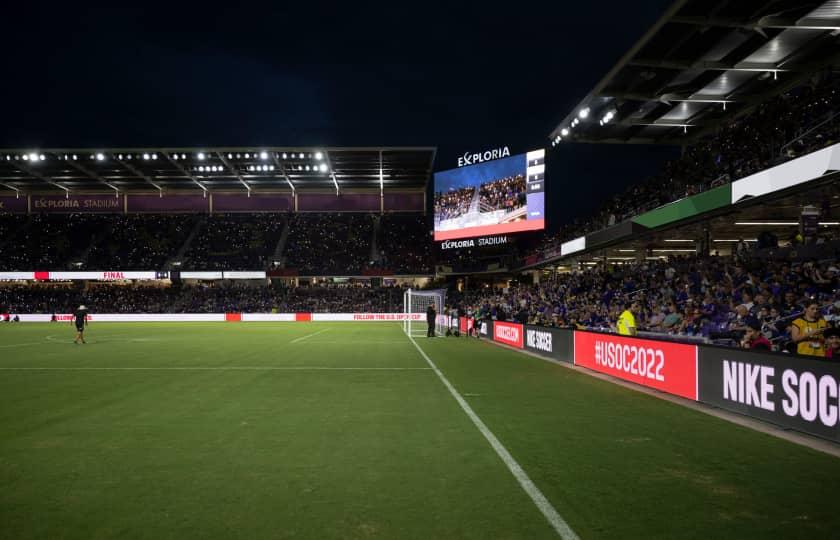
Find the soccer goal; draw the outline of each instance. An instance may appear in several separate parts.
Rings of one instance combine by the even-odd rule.
[[[428,327],[426,316],[427,309],[429,305],[433,305],[437,314],[435,325],[435,331],[436,335],[441,336],[445,335],[446,326],[445,322],[447,318],[444,313],[445,299],[445,290],[443,289],[424,291],[415,291],[409,288],[404,294],[404,312],[407,316],[404,322],[404,331],[410,336],[426,336]],[[412,315],[421,314],[418,318],[412,321]]]

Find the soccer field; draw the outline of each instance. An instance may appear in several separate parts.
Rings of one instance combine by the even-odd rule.
[[[0,538],[558,538],[554,528],[444,383],[445,377],[570,528],[581,538],[693,538],[836,537],[840,524],[835,491],[840,482],[839,459],[529,356],[464,337],[415,341],[441,372],[437,374],[397,323],[101,323],[88,326],[88,345],[74,346],[71,324],[0,325]]]

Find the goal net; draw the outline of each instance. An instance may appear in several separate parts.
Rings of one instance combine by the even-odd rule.
[[[426,316],[427,309],[429,305],[433,305],[437,314],[435,325],[435,334],[438,336],[444,336],[446,328],[444,311],[445,301],[445,290],[441,289],[425,291],[415,291],[409,288],[404,294],[404,311],[407,315],[404,325],[404,331],[410,336],[426,336],[428,328]],[[412,320],[413,314],[421,314],[416,320]]]

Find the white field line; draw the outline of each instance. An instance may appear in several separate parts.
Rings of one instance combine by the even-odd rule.
[[[409,335],[408,337],[422,356],[446,387],[467,415],[489,443],[511,472],[522,488],[549,522],[562,539],[569,540],[575,540],[579,538],[576,534],[534,483],[527,474],[509,452],[489,429],[414,339]]]
[[[17,343],[1,345],[0,344],[0,348],[10,348],[26,346],[35,345],[41,345],[45,344],[42,342],[29,342],[27,343]]]
[[[405,340],[349,340],[320,340],[310,341],[309,344],[317,345],[328,344],[355,345],[360,344],[395,344],[406,345]]]
[[[343,367],[321,366],[188,366],[180,367],[168,366],[156,367],[150,366],[148,367],[0,367],[0,371],[252,371],[374,371],[429,371],[430,367]]]
[[[289,343],[297,343],[314,336],[321,334],[330,330],[332,328],[326,328],[319,331],[300,337],[293,340]]]

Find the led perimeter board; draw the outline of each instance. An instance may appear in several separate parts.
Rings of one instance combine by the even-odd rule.
[[[545,151],[540,149],[517,155],[435,173],[434,178],[434,240],[438,241],[545,229]]]

